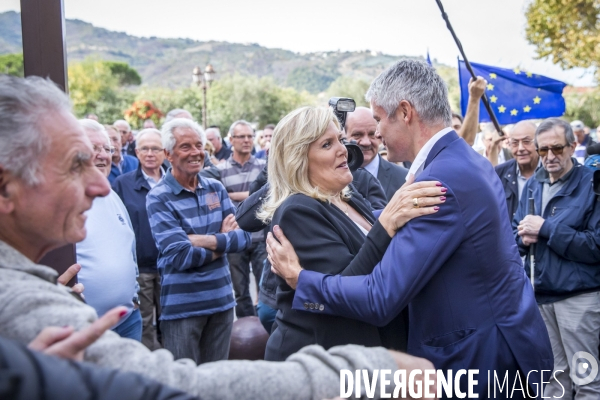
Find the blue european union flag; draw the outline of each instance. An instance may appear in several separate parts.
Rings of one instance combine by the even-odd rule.
[[[484,77],[487,81],[486,94],[500,125],[511,124],[528,119],[537,119],[562,116],[565,111],[565,103],[562,92],[566,84],[560,81],[526,71],[518,68],[512,69],[499,68],[481,64],[470,63],[476,75]],[[461,92],[461,104],[462,114],[465,115],[468,101],[468,84],[471,76],[466,67],[464,61],[459,61],[459,76]],[[485,107],[481,103],[479,122],[490,122],[491,120]]]

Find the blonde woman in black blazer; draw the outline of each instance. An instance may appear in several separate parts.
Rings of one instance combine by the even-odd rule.
[[[289,113],[276,127],[270,149],[268,172],[270,187],[269,194],[257,216],[264,221],[280,226],[293,245],[301,264],[307,269],[329,274],[362,275],[370,273],[383,254],[396,230],[411,218],[436,212],[434,207],[413,208],[412,199],[419,196],[420,206],[440,204],[440,189],[435,182],[424,182],[403,187],[377,219],[367,202],[358,193],[350,193],[348,186],[353,179],[347,164],[347,151],[341,140],[340,125],[331,110],[326,108],[304,107]],[[382,345],[379,328],[353,319],[292,311],[293,290],[281,279],[277,292],[277,308],[276,327],[269,339],[265,356],[267,360],[283,360],[306,345],[318,344],[327,349],[335,345],[351,344],[378,346]],[[375,250],[359,252],[366,239],[376,243]],[[309,303],[304,307],[318,310],[322,305]]]

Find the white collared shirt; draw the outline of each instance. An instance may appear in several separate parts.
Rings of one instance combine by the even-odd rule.
[[[376,179],[377,178],[380,161],[379,157],[380,157],[377,153],[370,163],[363,168],[373,175]]]
[[[443,129],[430,138],[424,146],[420,150],[411,166],[407,177],[412,173],[416,179],[423,170],[425,162],[431,150],[434,146],[442,137],[448,133],[453,131],[453,127],[448,127]]]
[[[148,183],[151,189],[159,183],[153,178],[144,172],[143,167],[142,169],[142,173],[145,179]],[[162,166],[160,168],[161,178],[161,180],[165,173],[165,172]]]

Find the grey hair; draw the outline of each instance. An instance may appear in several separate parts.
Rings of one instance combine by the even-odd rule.
[[[40,161],[49,151],[51,139],[48,135],[43,133],[46,124],[43,118],[61,111],[71,112],[71,104],[67,95],[48,79],[33,76],[26,78],[21,78],[5,75],[0,75],[0,165],[5,169],[24,181],[28,185],[33,186],[42,182],[40,171]]]
[[[250,128],[254,135],[254,129],[253,127],[248,121],[244,120],[238,120],[234,122],[233,122],[229,129],[228,134],[231,137],[233,134],[234,128],[239,125],[244,125]]]
[[[164,124],[161,131],[162,141],[163,148],[171,153],[173,151],[176,141],[174,136],[173,131],[178,128],[187,128],[191,129],[197,133],[201,140],[203,148],[206,143],[206,136],[204,130],[195,122],[191,120],[183,118],[176,118]]]
[[[396,63],[380,74],[371,84],[365,96],[366,100],[374,103],[384,109],[389,117],[393,116],[402,100],[406,100],[412,105],[422,121],[427,124],[443,124],[447,127],[451,126],[452,112],[448,99],[448,91],[445,83],[433,67],[424,62],[415,60],[405,59]]]
[[[110,145],[110,139],[107,132],[103,125],[96,121],[91,119],[80,119],[79,121],[80,125],[85,129],[83,130],[89,130],[98,132],[102,134],[105,138],[108,144]]]
[[[177,118],[176,116],[181,113],[185,112],[187,113],[192,117],[191,113],[188,111],[184,109],[172,109],[174,110],[170,110],[166,115],[165,119],[165,123],[167,123]]]
[[[557,118],[550,118],[541,122],[537,128],[535,134],[535,142],[536,148],[538,145],[538,136],[557,127],[562,127],[565,137],[566,141],[566,145],[569,146],[576,142],[576,141],[571,125],[567,121]]]
[[[162,142],[162,136],[161,132],[157,129],[153,128],[147,128],[140,131],[139,132],[136,137],[136,147],[137,149],[137,145],[141,139],[145,136],[149,134],[154,134],[158,135]]]
[[[220,133],[219,129],[215,128],[207,128],[205,132],[207,135],[210,132],[214,132],[218,139],[219,137],[220,139]]]
[[[125,120],[121,120],[116,120],[113,124],[113,126],[118,124],[122,125],[126,125],[129,132],[130,130],[131,132],[131,127],[129,123]]]

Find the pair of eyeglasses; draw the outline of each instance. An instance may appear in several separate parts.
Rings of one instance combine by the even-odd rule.
[[[545,147],[537,148],[536,150],[538,154],[542,157],[546,157],[548,154],[549,149],[555,156],[562,155],[565,147],[569,147],[566,145],[561,145],[563,146],[557,145],[559,146]]]
[[[158,147],[152,147],[150,148],[146,147],[142,147],[138,149],[140,153],[146,154],[151,151],[152,153],[157,154],[163,151],[163,149]]]
[[[115,150],[115,148],[107,145],[101,146],[93,145],[93,149],[94,153],[99,154],[103,151],[107,152],[106,153],[111,155],[114,154]]]
[[[526,138],[524,139],[519,140],[515,139],[511,139],[509,142],[510,147],[516,148],[519,147],[519,143],[521,143],[524,145],[522,146],[527,146],[531,144],[533,141],[532,139]]]
[[[239,136],[233,136],[231,137],[235,139],[246,140],[253,140],[254,138],[254,136],[252,135],[241,135]]]

